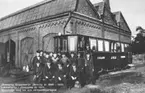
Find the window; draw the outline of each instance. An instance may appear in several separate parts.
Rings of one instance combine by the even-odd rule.
[[[90,44],[90,49],[92,50],[96,50],[97,48],[97,40],[92,38],[89,38]]]
[[[125,44],[121,43],[121,52],[124,52],[124,45]]]
[[[68,47],[69,51],[76,51],[77,49],[77,36],[69,36],[68,39]]]
[[[124,48],[125,52],[128,52],[128,49],[129,45],[127,44],[125,44]]]
[[[119,42],[117,42],[116,45],[116,52],[121,52],[121,46]]]
[[[60,52],[62,49],[61,43],[61,39],[57,37],[56,39],[55,37],[55,44],[54,42],[55,50],[56,52]]]
[[[57,40],[59,39],[55,38],[54,39],[54,46],[56,53],[58,50],[58,41]]]
[[[118,44],[114,43],[114,47],[113,52],[117,52],[117,45]]]
[[[109,52],[110,50],[109,41],[104,41],[105,48],[105,52]]]
[[[84,49],[85,42],[84,37],[78,37],[78,51],[83,51]]]
[[[114,52],[114,42],[111,42],[110,46],[111,44],[111,52]]]
[[[103,40],[98,40],[98,51],[103,51]]]
[[[67,39],[62,39],[62,50],[63,52],[67,52]]]
[[[54,44],[56,44],[55,47],[57,49],[54,49],[58,52],[67,52],[68,47],[67,38],[65,37],[57,37],[56,39],[55,37],[55,42],[58,42]]]

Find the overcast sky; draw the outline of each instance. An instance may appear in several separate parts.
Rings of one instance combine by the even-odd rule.
[[[145,0],[110,0],[111,8],[112,12],[117,11],[121,11],[123,14],[127,22],[133,33],[134,34],[135,34],[135,30],[136,26],[143,26],[141,27],[145,28]],[[41,0],[0,0],[0,18],[4,16],[19,10],[31,5],[32,5],[38,2],[43,1]],[[91,3],[96,3],[100,1],[103,1],[101,0],[90,0],[93,2]]]

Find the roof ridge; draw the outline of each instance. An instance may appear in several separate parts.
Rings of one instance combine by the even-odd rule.
[[[18,14],[33,8],[37,7],[46,3],[49,3],[53,1],[57,1],[55,0],[44,0],[42,1],[41,1],[35,4],[28,6],[25,8],[19,10],[13,13],[11,13],[1,18],[0,17],[0,21],[1,21],[7,18]]]

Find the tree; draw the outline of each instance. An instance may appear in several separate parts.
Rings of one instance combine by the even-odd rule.
[[[145,53],[145,39],[144,32],[145,34],[145,29],[144,29],[140,26],[139,25],[136,29],[137,32],[138,30],[138,34],[136,36],[134,41],[132,41],[132,51],[134,54],[138,54]]]

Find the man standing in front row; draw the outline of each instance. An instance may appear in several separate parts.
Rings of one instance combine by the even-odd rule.
[[[34,83],[40,83],[41,79],[42,70],[41,69],[41,65],[40,67],[41,60],[39,55],[40,51],[39,50],[36,52],[36,56],[33,58],[33,62],[32,65],[34,66],[32,66],[34,73],[34,78],[33,79]]]

